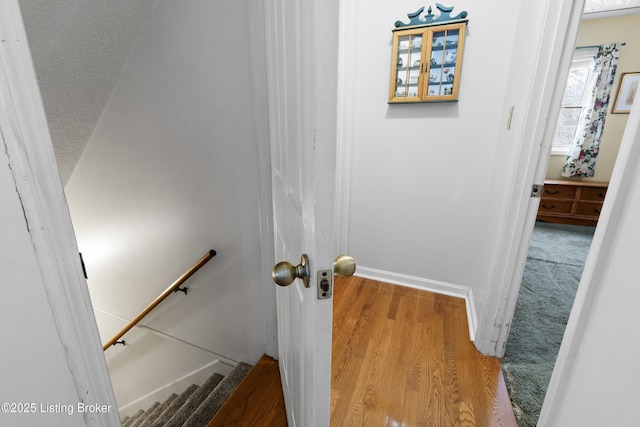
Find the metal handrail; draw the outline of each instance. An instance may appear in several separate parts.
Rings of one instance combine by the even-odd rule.
[[[117,334],[113,338],[103,345],[103,349],[104,351],[113,345],[117,343],[120,338],[124,335],[138,323],[158,305],[172,293],[179,289],[180,286],[205,264],[216,255],[216,251],[210,250],[197,262],[152,302],[135,318],[130,322]]]

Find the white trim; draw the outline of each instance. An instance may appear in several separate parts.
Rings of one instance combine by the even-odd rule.
[[[587,20],[594,19],[598,19],[622,16],[636,14],[640,13],[640,7],[631,7],[629,8],[619,9],[615,10],[603,11],[598,11],[585,13],[582,15],[582,19]]]
[[[478,322],[473,294],[471,289],[467,287],[434,280],[376,269],[362,266],[357,266],[356,276],[401,286],[464,299],[465,303],[470,337],[471,341],[475,341],[477,326]]]
[[[640,97],[636,97],[635,102],[627,123],[608,189],[607,194],[584,268],[582,277],[565,332],[541,412],[538,425],[543,426],[557,425],[553,418],[556,417],[572,373],[574,363],[579,354],[585,334],[589,326],[595,304],[599,296],[599,287],[603,284],[602,277],[610,262],[609,253],[619,234],[623,232],[620,219],[625,213],[625,205],[632,188],[633,183],[637,181],[640,174],[640,167],[637,160],[640,155]]]
[[[141,397],[118,408],[118,411],[121,417],[129,416],[134,414],[141,409],[145,410],[151,406],[156,402],[162,402],[168,398],[172,393],[180,394],[192,384],[200,386],[210,377],[216,372],[226,376],[234,368],[218,360],[215,360],[173,381],[166,384]]]
[[[102,404],[116,406],[94,315],[79,259],[77,246],[56,163],[35,73],[17,0],[0,1],[0,104],[2,119],[2,130],[7,154],[21,200],[53,315],[60,340],[65,349],[68,365],[77,394],[78,402],[98,402]],[[83,418],[87,426],[108,426],[119,425],[118,413],[113,411],[97,418],[87,413]]]
[[[512,128],[513,136],[504,136],[520,146],[514,170],[513,183],[505,211],[505,220],[501,235],[496,266],[493,273],[485,310],[481,315],[475,344],[479,351],[492,356],[503,357],[510,325],[513,317],[539,200],[531,197],[528,191],[535,182],[542,182],[546,173],[551,145],[549,137],[553,133],[559,110],[559,100],[565,86],[576,39],[584,0],[547,0],[546,4],[533,2],[526,4],[541,12],[539,27],[541,36],[530,49],[522,46],[516,47],[521,51],[535,51],[535,55],[528,54],[534,60],[524,104],[522,123]],[[536,18],[524,13],[520,19],[529,21]],[[521,82],[517,76],[509,76],[517,82]]]
[[[277,343],[276,288],[269,279],[271,270],[275,264],[274,248],[273,217],[271,178],[271,161],[269,133],[269,113],[266,72],[267,64],[265,34],[265,10],[264,2],[260,0],[249,0],[249,10],[253,12],[249,14],[249,35],[251,54],[253,92],[256,94],[253,104],[254,124],[258,156],[257,172],[258,176],[260,243],[261,241],[261,270],[265,283],[260,287],[263,294],[263,306],[265,322],[265,354],[277,359],[278,355]]]
[[[559,156],[568,156],[571,150],[571,146],[563,146],[555,145],[557,146],[553,146],[551,150],[550,155]]]
[[[356,48],[353,41],[358,28],[352,22],[357,22],[356,15],[357,2],[341,1],[340,6],[339,64],[338,85],[338,101],[336,163],[336,188],[334,238],[336,255],[349,252],[348,236],[349,231],[351,176],[353,138],[354,108],[355,103],[349,101],[355,98],[355,88],[356,74],[354,57]]]

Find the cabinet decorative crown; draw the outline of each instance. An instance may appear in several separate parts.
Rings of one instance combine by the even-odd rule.
[[[464,21],[468,14],[468,11],[463,11],[452,18],[451,13],[455,7],[448,7],[438,3],[436,3],[436,8],[440,11],[440,15],[436,18],[433,14],[431,5],[428,9],[428,12],[422,20],[420,16],[424,10],[424,6],[415,12],[407,14],[410,20],[410,21],[407,25],[401,21],[395,21],[395,28],[403,28],[416,26],[437,25],[445,23]]]

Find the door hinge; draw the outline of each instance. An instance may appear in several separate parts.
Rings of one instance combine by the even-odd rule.
[[[83,258],[81,251],[79,254],[81,265],[85,280],[88,280],[88,277],[87,272]]]
[[[542,194],[544,186],[543,184],[533,184],[530,196],[534,198],[540,198]]]

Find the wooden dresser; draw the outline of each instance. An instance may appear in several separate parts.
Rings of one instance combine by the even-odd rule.
[[[544,189],[542,194],[537,216],[537,220],[556,223],[596,226],[598,220],[607,189],[608,183],[603,182],[583,181],[545,180]]]

